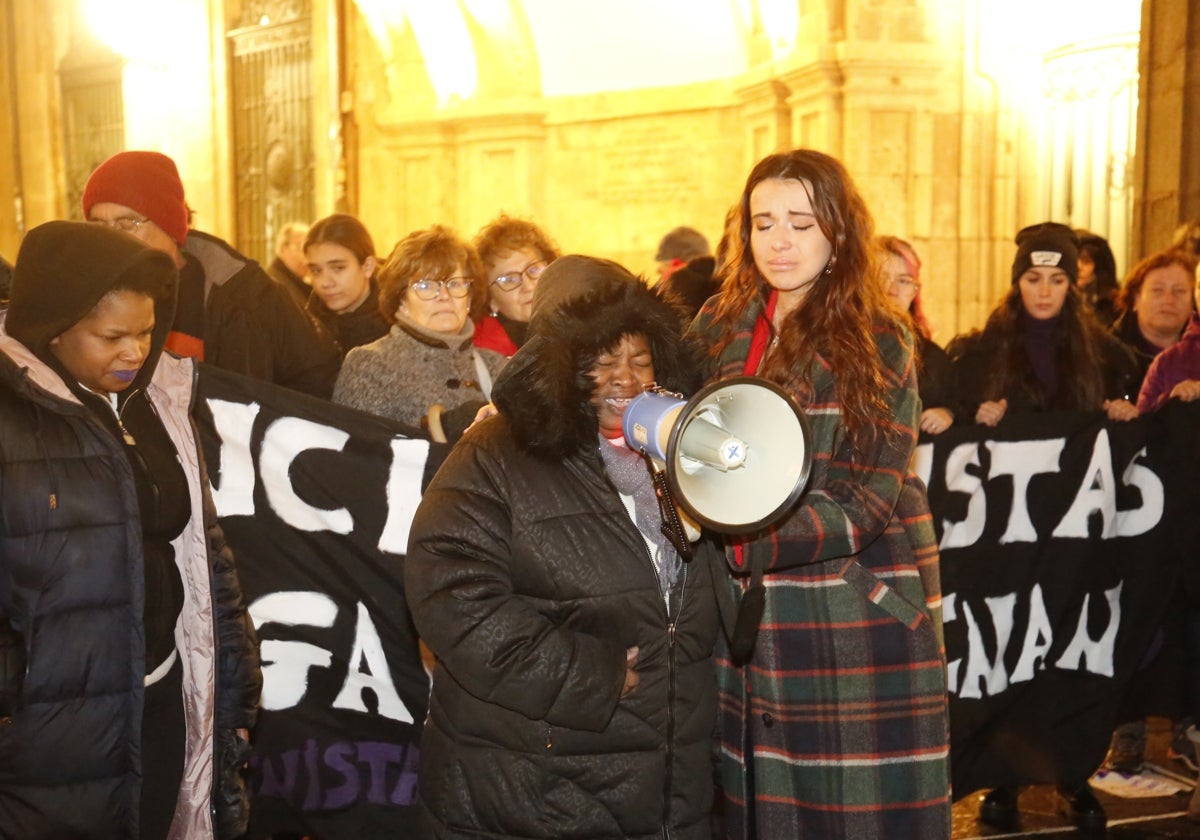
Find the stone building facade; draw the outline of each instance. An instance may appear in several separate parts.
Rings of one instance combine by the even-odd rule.
[[[1040,27],[1037,40],[1021,27],[1021,8],[1046,9],[1032,0],[839,0],[730,2],[711,30],[738,56],[719,75],[640,85],[576,85],[572,55],[610,35],[592,18],[593,32],[573,29],[572,0],[422,3],[372,0],[159,0],[164,17],[150,33],[134,34],[118,0],[102,3],[127,40],[100,37],[85,11],[91,0],[9,0],[0,19],[0,135],[14,139],[0,163],[0,253],[13,256],[22,231],[46,219],[78,216],[77,195],[91,167],[119,148],[159,148],[178,161],[198,227],[225,237],[264,260],[275,228],[298,217],[352,211],[369,226],[383,255],[407,231],[440,221],[469,235],[502,210],[543,224],[565,250],[604,255],[651,274],[657,239],[676,224],[694,225],[713,241],[753,162],[775,149],[807,145],[841,157],[869,200],[879,231],[910,239],[924,259],[927,303],[942,339],[977,324],[1008,285],[1013,233],[1025,224],[1051,218],[1109,236],[1122,270],[1186,216],[1199,214],[1193,108],[1183,107],[1196,85],[1200,23],[1185,0],[1128,0],[1106,18],[1091,3],[1067,26]],[[667,3],[611,4],[625,15],[613,29],[628,36],[642,23],[634,10]],[[606,47],[611,74],[631,61],[627,46],[619,37]],[[419,10],[435,7],[452,15],[431,23]],[[446,77],[465,70],[466,87],[447,87]],[[721,3],[682,4],[701,16]]]

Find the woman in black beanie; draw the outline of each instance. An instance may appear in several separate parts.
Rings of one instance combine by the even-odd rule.
[[[242,601],[234,566],[217,524],[191,416],[195,363],[161,353],[175,303],[176,269],[168,256],[106,226],[51,221],[29,232],[17,256],[11,300],[0,335],[0,641],[10,652],[0,670],[0,821],[5,836],[95,838],[235,837],[245,831],[248,803],[239,777],[261,685],[257,643]]]
[[[1086,411],[1103,409],[1114,420],[1132,419],[1137,413],[1130,400],[1136,367],[1130,353],[1101,326],[1084,302],[1077,285],[1078,238],[1066,225],[1049,222],[1023,228],[1017,235],[1011,290],[989,315],[985,327],[954,339],[946,349],[955,367],[956,390],[965,409],[963,418],[994,427],[1009,412],[1061,410]]]
[[[1083,299],[1077,284],[1078,237],[1065,225],[1049,222],[1023,228],[1016,236],[1017,251],[1012,268],[1012,288],[988,317],[984,328],[954,339],[946,350],[953,361],[959,395],[966,408],[965,417],[992,427],[1012,413],[1050,411],[1105,411],[1111,420],[1129,420],[1138,415],[1128,396],[1137,376],[1133,356],[1103,328]],[[1061,807],[1076,826],[1086,830],[1103,830],[1107,817],[1085,778],[1058,778]],[[979,820],[996,826],[1011,826],[1018,814],[1018,787],[1001,786],[988,793],[981,804]]]

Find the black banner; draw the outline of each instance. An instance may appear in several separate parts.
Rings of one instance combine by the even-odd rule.
[[[920,445],[917,470],[926,478],[939,539],[949,681],[953,783],[956,797],[999,784],[1084,780],[1102,763],[1127,684],[1165,644],[1161,630],[1168,607],[1182,608],[1185,563],[1195,557],[1200,510],[1195,493],[1200,406],[1173,405],[1155,415],[1127,423],[1106,422],[1095,415],[1044,414],[1009,418],[998,428],[955,429]],[[1181,686],[1163,685],[1160,699],[1169,702]]]
[[[999,429],[957,428],[921,442],[916,463],[927,483],[940,544],[949,683],[954,795],[1001,784],[1084,779],[1101,763],[1126,688],[1162,643],[1162,624],[1170,604],[1180,604],[1200,538],[1200,404],[1175,404],[1131,423],[1110,423],[1093,414],[1053,414],[1008,418]],[[422,490],[449,448],[419,439],[416,430],[204,366],[199,386],[207,407],[200,419],[214,496],[264,648],[264,712],[254,740],[252,837],[294,832],[316,838],[394,836],[405,828],[416,788],[417,742],[427,703],[429,685],[403,598],[402,566],[409,524]]]
[[[198,418],[220,521],[237,558],[241,583],[261,641],[264,664],[263,712],[254,736],[252,838],[292,832],[313,837],[392,837],[406,824],[415,795],[419,732],[426,713],[429,687],[404,599],[402,566],[411,520],[422,491],[448,448],[419,438],[416,430],[204,365],[198,382],[205,407]]]

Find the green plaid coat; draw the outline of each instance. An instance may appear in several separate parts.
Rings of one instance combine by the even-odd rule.
[[[819,356],[813,365],[811,386],[797,377],[786,386],[809,415],[814,459],[809,486],[796,510],[767,533],[742,543],[742,567],[729,543],[730,587],[745,588],[749,564],[760,561],[765,568],[766,604],[751,662],[739,669],[724,651],[718,654],[721,741],[719,767],[728,837],[749,837],[748,802],[752,802],[758,838],[921,838],[950,837],[949,750],[944,650],[942,646],[937,546],[923,484],[909,469],[920,413],[911,334],[891,322],[877,327],[876,338],[889,380],[887,399],[894,435],[873,452],[869,470],[852,471],[833,372]],[[714,361],[716,379],[742,374],[760,305],[749,310],[734,341]],[[706,308],[691,329],[712,343],[717,337]]]

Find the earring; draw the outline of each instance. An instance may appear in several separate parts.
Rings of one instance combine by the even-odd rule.
[[[823,272],[826,276],[832,275],[834,267],[837,261],[836,254],[831,256],[829,261]]]

